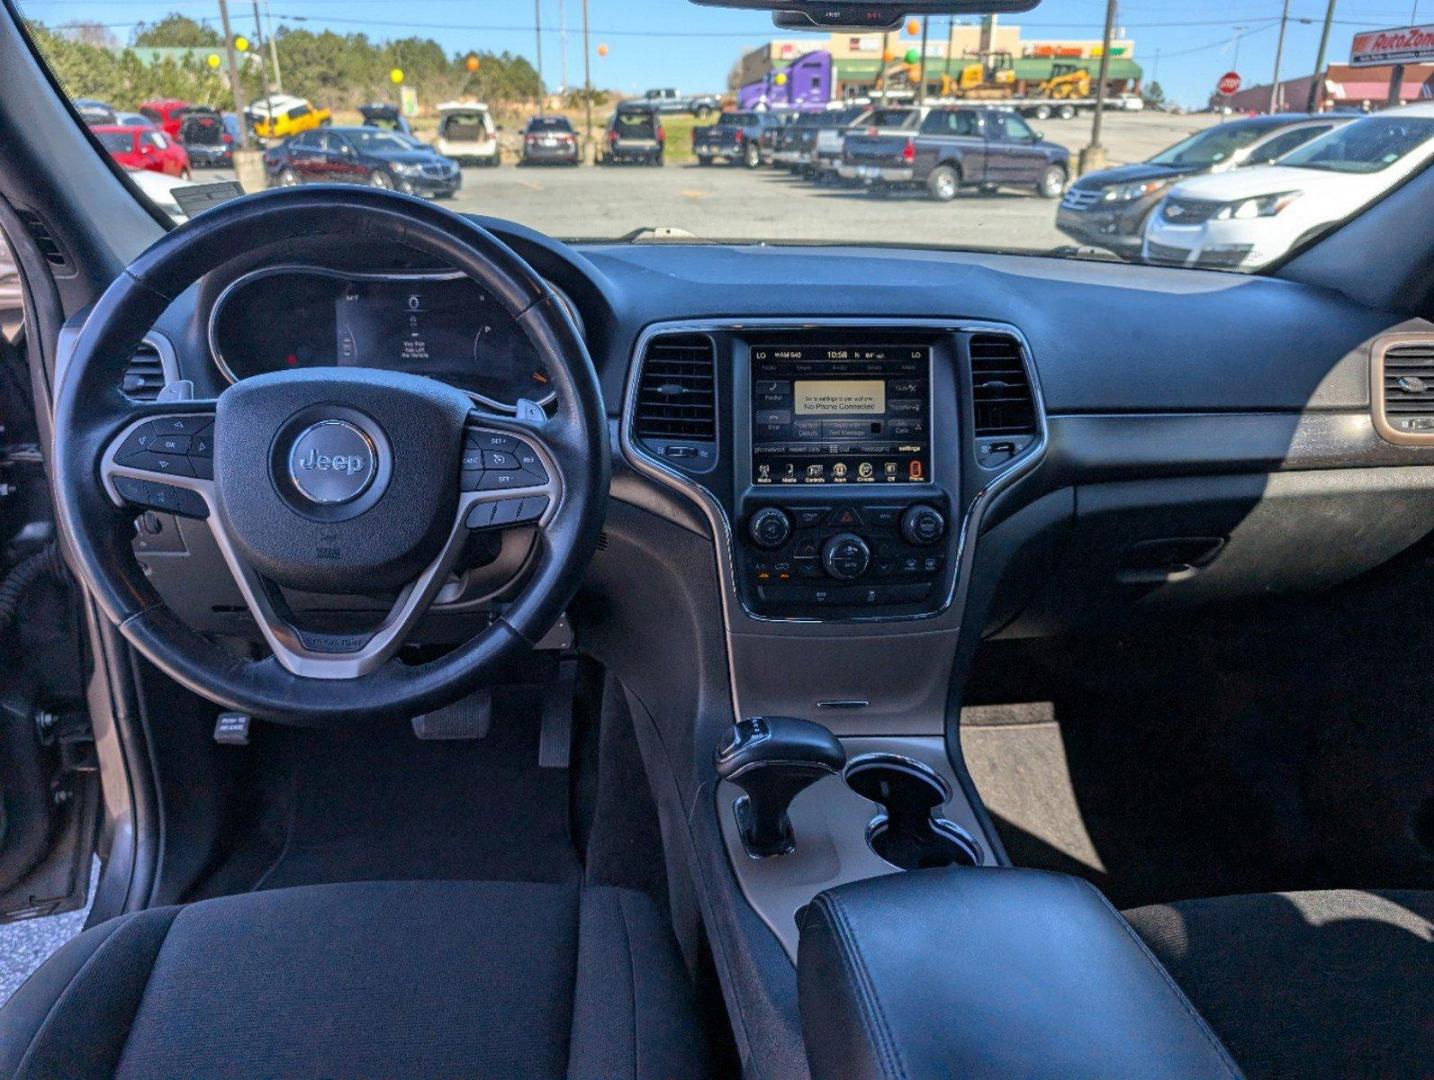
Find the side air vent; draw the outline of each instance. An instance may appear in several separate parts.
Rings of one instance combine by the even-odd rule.
[[[705,469],[715,462],[717,431],[716,406],[716,348],[712,339],[703,334],[663,336],[652,340],[643,356],[633,419],[633,434],[662,457],[688,468]]]
[[[152,343],[144,342],[135,352],[122,377],[121,388],[126,395],[137,401],[151,402],[156,400],[166,384],[166,377],[159,351]]]
[[[33,211],[17,208],[16,213],[26,228],[37,247],[49,263],[56,268],[54,272],[59,276],[66,276],[75,272],[64,249],[55,237],[42,217]]]
[[[997,437],[1033,437],[1037,431],[1034,397],[1019,342],[1015,338],[1002,334],[975,334],[970,340],[971,368],[975,432],[977,439]]]
[[[1401,443],[1434,445],[1434,337],[1416,338],[1400,335],[1375,344],[1372,389],[1374,397],[1376,427],[1387,440]]]

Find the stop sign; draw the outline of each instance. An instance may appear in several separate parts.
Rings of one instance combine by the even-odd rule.
[[[1226,96],[1235,94],[1240,88],[1242,84],[1241,76],[1237,72],[1231,71],[1223,75],[1218,82],[1217,87],[1219,93]]]

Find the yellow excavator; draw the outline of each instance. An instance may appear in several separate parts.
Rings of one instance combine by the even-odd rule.
[[[982,56],[963,58],[963,65],[957,72],[940,75],[940,97],[1003,100],[1015,97],[1018,87],[1013,56],[1008,52],[995,52]],[[1057,63],[1053,65],[1051,75],[1032,89],[1030,97],[1066,100],[1087,98],[1091,95],[1092,79],[1089,72],[1076,63]]]

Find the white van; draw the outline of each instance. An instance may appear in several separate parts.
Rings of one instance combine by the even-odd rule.
[[[439,121],[435,149],[442,155],[455,159],[463,165],[497,166],[501,160],[496,128],[486,104],[447,102],[438,105]]]

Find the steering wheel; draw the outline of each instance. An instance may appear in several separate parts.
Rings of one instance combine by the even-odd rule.
[[[596,371],[567,310],[536,272],[491,233],[465,219],[416,198],[375,189],[291,188],[264,192],[215,207],[151,246],[106,290],[83,325],[56,394],[52,468],[57,518],[75,569],[105,614],[139,651],[182,685],[228,709],[315,726],[417,714],[451,703],[491,679],[504,662],[541,639],[570,601],[600,537],[610,473],[606,415]],[[253,248],[293,238],[405,245],[478,281],[517,320],[549,373],[557,396],[554,416],[521,405],[517,417],[480,412],[463,391],[420,376],[360,368],[312,368],[263,374],[229,386],[216,400],[136,404],[120,391],[122,373],[141,339],[172,300],[202,276]],[[273,655],[248,659],[194,631],[165,606],[132,553],[133,518],[145,508],[205,520]],[[535,552],[518,596],[484,631],[436,660],[410,666],[396,655],[460,558],[472,531],[537,525]],[[397,594],[391,608],[373,630],[318,633],[298,625],[280,589],[332,594]]]

